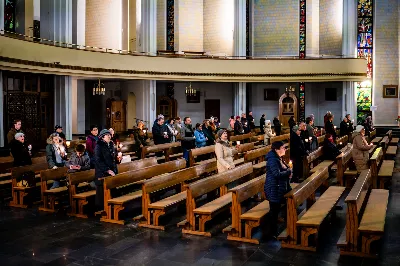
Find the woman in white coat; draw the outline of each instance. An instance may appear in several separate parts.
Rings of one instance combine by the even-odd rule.
[[[270,119],[265,121],[264,130],[264,144],[266,145],[270,145],[270,138],[275,137],[276,135],[276,134],[272,132],[271,123]]]

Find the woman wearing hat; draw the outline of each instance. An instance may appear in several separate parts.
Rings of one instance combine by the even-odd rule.
[[[266,179],[264,187],[264,191],[267,199],[268,199],[270,207],[271,224],[269,229],[268,236],[272,237],[276,237],[277,231],[278,216],[280,211],[281,205],[285,203],[284,195],[291,190],[290,182],[289,181],[292,176],[292,169],[286,164],[282,158],[286,152],[286,148],[281,140],[276,142],[272,143],[271,147],[271,151],[266,155],[267,164],[266,165]]]
[[[96,201],[96,208],[99,210],[103,210],[104,205],[103,178],[109,176],[115,176],[118,172],[116,161],[116,151],[112,141],[111,140],[111,132],[106,129],[102,129],[98,136],[99,139],[96,144],[95,149],[95,169]]]
[[[264,129],[264,143],[265,145],[269,145],[270,143],[270,138],[274,137],[277,135],[272,132],[271,123],[271,121],[270,120],[266,120],[265,122]]]
[[[373,144],[368,144],[368,143],[365,137],[365,130],[363,126],[359,125],[358,124],[355,131],[355,135],[353,139],[353,145],[352,156],[357,170],[359,173],[362,169],[363,170],[369,169],[368,165],[369,155],[369,151],[373,146]]]
[[[28,149],[25,145],[25,137],[24,133],[15,133],[14,139],[10,142],[11,153],[14,159],[13,165],[14,167],[19,166],[31,165],[32,164],[31,157],[30,153]]]
[[[237,150],[231,146],[228,140],[228,137],[227,132],[228,131],[220,129],[217,134],[218,138],[215,145],[215,152],[217,160],[217,163],[218,173],[221,173],[230,169],[233,169],[235,166],[233,157],[236,152],[237,154]]]

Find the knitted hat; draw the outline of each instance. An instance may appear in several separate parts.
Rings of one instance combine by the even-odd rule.
[[[20,137],[23,136],[25,136],[24,133],[19,132],[21,133],[16,133],[14,137],[16,140]]]
[[[266,120],[265,123],[267,125],[271,123],[271,121],[270,120]]]
[[[99,139],[102,139],[106,134],[107,136],[107,134],[111,136],[111,132],[107,129],[102,129],[104,130],[101,130],[98,136]]]
[[[228,132],[227,131],[222,129],[217,132],[218,138],[222,138],[221,137],[224,132]]]
[[[59,129],[63,129],[63,127],[59,125],[56,125],[55,128],[55,130]]]
[[[298,125],[294,125],[296,126],[293,126],[292,130],[293,132],[297,132],[299,130],[299,126]]]
[[[357,125],[355,131],[359,133],[360,132],[365,128],[361,125]]]

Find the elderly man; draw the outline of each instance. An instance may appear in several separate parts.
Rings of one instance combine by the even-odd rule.
[[[304,156],[308,155],[303,139],[301,137],[301,132],[306,129],[305,128],[305,124],[306,123],[302,122],[298,125],[300,126],[295,125],[290,133],[290,157],[293,163],[293,173],[292,182],[296,183],[300,181],[298,180],[303,177],[303,169],[302,165]]]

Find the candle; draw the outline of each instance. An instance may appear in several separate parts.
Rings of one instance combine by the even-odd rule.
[[[119,144],[119,148],[122,148],[123,146],[123,144]]]
[[[339,145],[342,145],[342,142],[340,142]]]
[[[118,157],[122,157],[122,152],[119,152],[118,155]]]
[[[240,145],[240,141],[236,141],[236,144],[239,145]]]
[[[312,137],[309,137],[309,140],[312,141]]]
[[[66,141],[66,145],[68,149],[69,148],[71,143],[70,141]]]
[[[29,151],[32,150],[32,145],[30,144],[29,143],[28,148]]]
[[[143,130],[143,133],[146,133],[147,131],[148,130]]]
[[[336,127],[338,126],[334,126],[334,129],[338,128]]]
[[[305,142],[308,142],[308,139],[305,139]]]
[[[288,164],[289,168],[293,168],[293,164],[291,160],[290,160]]]

